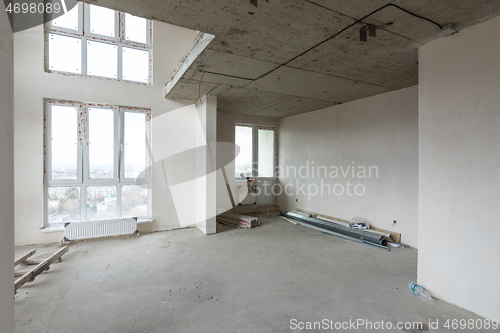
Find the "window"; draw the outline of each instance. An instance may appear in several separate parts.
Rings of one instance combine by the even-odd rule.
[[[243,173],[245,177],[253,177],[253,141],[252,136],[253,128],[249,126],[236,126],[235,135],[235,144],[239,147],[240,151],[235,160],[235,174],[236,178],[242,178],[239,176]]]
[[[71,11],[51,21],[46,24],[46,71],[83,76],[93,76],[108,79],[112,79],[145,84],[151,84],[152,68],[152,53],[151,49],[152,41],[152,22],[143,18],[101,7],[88,4],[78,3]]]
[[[150,192],[146,187],[150,182],[149,123],[151,118],[149,110],[108,105],[55,101],[46,101],[45,128],[45,216],[46,226],[56,227],[68,222],[129,217],[150,218]]]
[[[276,128],[268,127],[241,125],[235,126],[235,144],[239,147],[240,151],[235,160],[235,175],[236,179],[241,179],[241,173],[246,177],[273,178],[275,174],[276,156],[276,137],[277,133]]]
[[[268,129],[258,128],[258,177],[267,177],[269,178],[274,176],[274,164],[275,156],[274,152],[275,148],[274,145],[275,129]]]

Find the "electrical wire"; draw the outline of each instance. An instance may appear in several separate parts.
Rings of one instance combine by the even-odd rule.
[[[321,45],[331,40],[350,28],[357,24],[361,22],[372,15],[388,7],[394,7],[399,9],[411,15],[416,17],[427,21],[436,25],[437,25],[441,30],[442,26],[434,21],[431,20],[419,15],[413,13],[397,5],[391,4],[387,4],[375,10],[347,26],[328,38],[322,41],[289,60],[286,62],[276,67],[267,73],[263,74],[254,80],[257,80],[273,72],[281,67],[285,66],[294,60],[300,57]],[[315,3],[311,1],[307,1],[311,3]]]

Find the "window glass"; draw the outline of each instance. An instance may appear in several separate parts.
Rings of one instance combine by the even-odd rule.
[[[81,217],[80,210],[81,210],[80,199],[80,187],[49,187],[47,190],[47,199],[48,203],[47,207],[48,211],[48,223],[60,223],[76,221],[80,221]]]
[[[51,179],[55,180],[64,179],[77,179],[78,147],[79,140],[78,131],[78,109],[74,107],[52,105],[51,108],[51,150],[51,163],[52,167],[51,174]]]
[[[238,180],[240,178],[240,174],[244,174],[245,177],[252,177],[252,151],[253,147],[252,140],[252,127],[242,126],[236,126],[235,131],[235,144],[239,147],[240,151],[238,155],[235,160],[235,176]]]
[[[60,226],[65,222],[88,220],[110,219],[123,217],[148,217],[149,194],[148,189],[135,184],[149,185],[149,138],[148,113],[144,110],[137,110],[125,107],[69,102],[47,101],[45,136],[47,144],[46,155],[46,170],[44,188],[46,195],[44,201],[46,212],[45,221],[52,226]],[[139,176],[145,178],[135,182]],[[118,174],[119,169],[123,177]]]
[[[151,81],[152,62],[150,57],[151,53],[151,42],[149,38],[152,24],[149,20],[103,7],[80,3],[75,6],[67,13],[52,20],[46,33],[46,71],[54,71],[100,77],[147,84]]]
[[[148,51],[123,47],[122,52],[122,60],[123,64],[122,68],[123,74],[123,80],[134,81],[146,83],[148,82],[149,74],[149,53]]]
[[[102,219],[117,218],[116,205],[116,186],[88,186],[87,189],[86,206],[87,220],[97,220]]]
[[[118,54],[116,45],[109,44],[91,41],[87,41],[87,74],[92,75],[105,77],[112,78],[117,78],[117,56]]]
[[[147,26],[147,21],[146,19],[131,15],[127,13],[125,15],[125,39],[128,41],[132,41],[145,44],[147,41],[147,35],[148,31]]]
[[[111,9],[106,8],[93,5],[90,5],[89,11],[90,13],[90,33],[97,34],[110,37],[115,37],[115,11]]]
[[[148,196],[147,189],[134,185],[123,185],[122,188],[122,217],[144,217],[148,215]]]
[[[57,17],[51,21],[51,24],[56,27],[74,30],[79,30],[79,21],[80,7],[77,3],[77,5],[73,7],[70,11],[65,14],[58,17]]]
[[[89,149],[89,178],[93,179],[106,178],[114,178],[114,154],[115,150],[114,145],[114,111],[110,109],[93,108],[89,108],[89,120],[88,125],[89,137],[89,141],[88,145]]]
[[[48,42],[49,46],[49,69],[52,70],[81,74],[81,40],[78,38],[69,37],[53,34],[49,34]]]
[[[258,149],[259,147],[258,156],[258,177],[274,177],[274,130],[260,129],[258,131]]]
[[[125,178],[135,178],[148,167],[147,162],[146,131],[146,115],[143,113],[125,112],[124,115],[124,174]]]

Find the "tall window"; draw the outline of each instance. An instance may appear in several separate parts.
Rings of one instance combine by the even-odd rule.
[[[253,128],[249,126],[235,126],[235,144],[239,147],[240,151],[235,160],[235,177],[240,178],[241,173],[246,177],[253,177]]]
[[[240,149],[239,154],[235,160],[235,175],[236,179],[240,179],[242,173],[246,177],[273,178],[275,174],[276,156],[276,128],[244,125],[237,125],[235,128],[235,143]]]
[[[152,23],[148,20],[102,7],[88,4],[78,3],[71,11],[48,22],[46,26],[46,71],[86,76],[95,76],[108,79],[113,79],[146,84],[151,83],[152,63],[151,51],[152,39]]]
[[[150,195],[146,185],[150,182],[149,126],[150,118],[149,110],[98,104],[91,104],[56,101],[46,101],[45,128],[45,216],[46,226],[59,226],[66,222],[131,217],[150,218]]]

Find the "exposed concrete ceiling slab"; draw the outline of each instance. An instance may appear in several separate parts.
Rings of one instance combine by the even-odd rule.
[[[459,31],[463,29],[476,24],[482,21],[498,16],[500,12],[500,1],[496,0],[482,0],[478,1],[466,0],[395,0],[393,4],[398,5],[412,12],[433,20],[441,24],[453,23]]]
[[[429,22],[405,13],[401,9],[394,7],[387,7],[365,19],[364,22],[375,25],[379,30],[382,29],[402,38],[406,38],[414,42],[419,46],[430,40],[434,39],[440,28],[436,24]]]
[[[334,75],[363,83],[381,86],[392,89],[401,89],[418,83],[418,44],[410,40],[383,30],[377,30],[377,37],[369,37],[367,42],[359,41],[359,30],[363,25],[359,24],[344,32],[342,36],[334,38],[292,61],[287,65],[292,67],[329,75]]]
[[[357,20],[362,18],[370,13],[387,4],[391,1],[383,0],[364,0],[360,1],[344,0],[305,0],[308,2],[329,10],[338,14],[340,14]]]
[[[353,100],[391,91],[391,89],[336,77],[315,72],[283,66],[262,78],[255,81],[247,85],[246,88],[270,92],[292,95],[298,97],[338,103],[345,103]]]
[[[196,100],[200,95],[209,94],[218,95],[218,107],[219,111],[282,117],[378,94],[418,84],[418,47],[424,43],[439,38],[439,25],[454,23],[459,30],[500,14],[500,0],[471,1],[467,0],[271,0],[258,0],[258,7],[253,6],[250,1],[214,0],[199,1],[191,0],[83,0],[95,4],[214,35],[200,38],[190,54],[186,56],[164,91],[167,98]],[[377,26],[377,35],[361,43],[359,33],[366,24]]]

